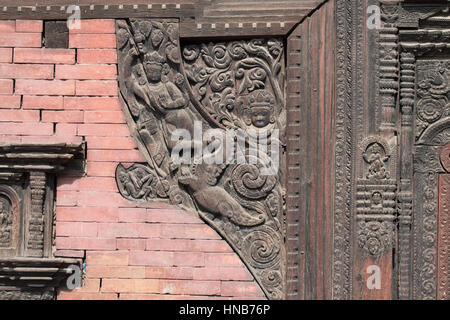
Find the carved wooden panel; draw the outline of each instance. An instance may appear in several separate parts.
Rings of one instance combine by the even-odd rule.
[[[439,203],[438,226],[438,264],[437,262],[438,269],[437,282],[438,286],[437,291],[437,299],[442,300],[450,300],[450,224],[450,174],[441,174],[439,180]],[[445,156],[448,157],[448,149]]]
[[[179,206],[198,215],[221,234],[240,256],[270,299],[283,299],[285,292],[285,190],[284,161],[286,112],[284,99],[284,48],[281,39],[257,39],[180,45],[178,24],[167,20],[133,19],[117,21],[117,43],[119,55],[120,92],[128,124],[147,162],[126,167],[120,164],[116,169],[117,183],[121,194],[129,200],[146,201],[157,198]]]
[[[0,185],[0,257],[9,256],[14,256],[18,254],[22,243],[19,240],[22,233],[21,227],[22,214],[20,197],[17,190],[14,187],[6,185]]]

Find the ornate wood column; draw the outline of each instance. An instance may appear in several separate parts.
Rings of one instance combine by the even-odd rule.
[[[54,299],[54,288],[59,286],[62,280],[69,276],[71,272],[67,266],[80,264],[79,260],[53,258],[54,240],[53,234],[55,217],[54,207],[55,187],[54,179],[56,174],[64,170],[84,172],[85,144],[1,144],[0,149],[0,299]]]

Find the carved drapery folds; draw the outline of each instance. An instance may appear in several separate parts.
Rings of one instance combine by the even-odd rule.
[[[261,39],[215,43],[190,44],[180,47],[177,23],[144,19],[117,20],[116,28],[119,57],[120,91],[127,122],[147,163],[129,166],[119,165],[116,171],[116,179],[120,192],[125,198],[136,201],[165,200],[198,215],[223,236],[240,256],[270,299],[284,298],[285,264],[284,244],[285,230],[284,178],[280,170],[283,166],[285,115],[283,89],[283,43],[277,39]],[[174,160],[175,153],[183,161]],[[279,159],[279,166],[273,166]]]
[[[84,144],[4,144],[0,145],[0,299],[54,299],[54,288],[59,286],[62,280],[70,275],[69,265],[78,264],[78,260],[70,259],[58,259],[53,257],[54,245],[53,233],[54,229],[54,173],[67,169],[77,171],[83,168],[83,163],[85,148]]]

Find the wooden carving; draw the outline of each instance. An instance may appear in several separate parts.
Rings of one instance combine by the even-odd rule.
[[[12,187],[4,185],[0,185],[0,251],[4,252],[9,252],[9,254],[15,254],[17,247],[17,240],[19,236],[20,212],[19,202],[19,198],[16,191]]]
[[[80,263],[74,259],[58,259],[53,256],[54,248],[54,239],[53,235],[55,214],[54,209],[55,173],[68,167],[74,169],[82,164],[85,148],[85,144],[37,144],[14,143],[0,145],[0,300],[19,299],[55,299],[55,288],[60,286],[72,271],[67,267]]]
[[[147,162],[126,167],[120,164],[116,171],[116,180],[121,194],[128,199],[138,201],[162,199],[198,215],[221,234],[240,256],[270,299],[284,298],[285,260],[284,238],[285,232],[285,197],[283,172],[285,113],[283,89],[283,43],[277,39],[256,39],[252,40],[180,45],[177,23],[143,19],[117,20],[116,27],[120,77],[120,91],[128,124]]]

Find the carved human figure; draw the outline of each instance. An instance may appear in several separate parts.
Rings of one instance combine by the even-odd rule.
[[[139,53],[134,47],[129,52],[127,59],[129,62],[124,64],[125,68],[125,74],[127,85],[131,88],[134,95],[145,103],[145,107],[152,112],[161,116],[163,129],[166,137],[170,137],[175,129],[187,129],[192,135],[194,130],[194,117],[190,114],[186,108],[188,102],[178,87],[168,79],[167,75],[170,70],[165,58],[155,51],[146,53],[143,57],[143,69],[145,73],[146,79],[142,79],[142,74],[133,72],[132,65],[136,66]],[[168,147],[170,151],[173,147],[174,143],[167,139]],[[163,73],[165,76],[163,80]]]
[[[153,176],[149,173],[143,171],[143,170],[136,169],[129,172],[124,172],[120,177],[120,181],[123,187],[125,195],[129,196],[135,199],[146,198],[152,191],[150,186],[153,181]]]

